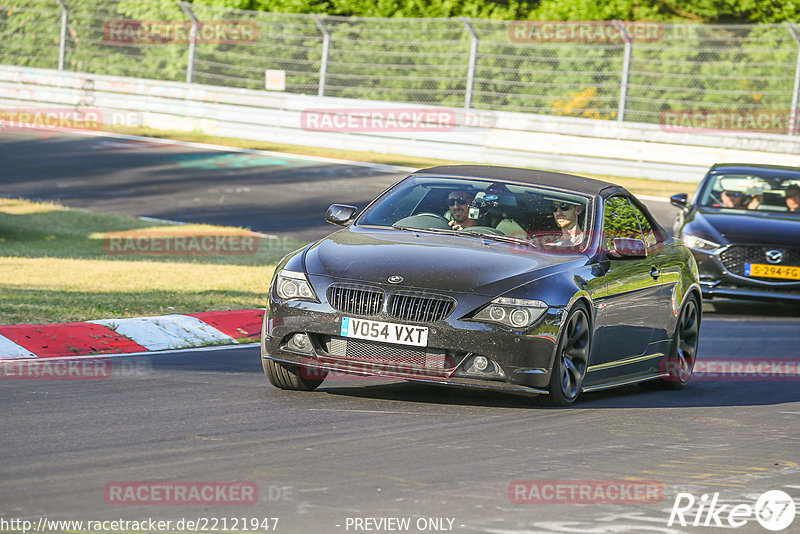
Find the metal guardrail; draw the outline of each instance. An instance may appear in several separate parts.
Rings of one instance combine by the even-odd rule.
[[[105,124],[148,126],[159,129],[200,131],[208,134],[282,143],[397,154],[492,164],[505,164],[586,173],[691,181],[698,181],[709,165],[721,161],[746,161],[800,166],[800,138],[778,135],[749,136],[673,133],[649,124],[620,124],[608,121],[507,112],[482,111],[357,100],[238,89],[38,69],[0,66],[0,109],[56,109],[99,110]],[[318,127],[307,120],[310,112],[326,117],[361,118],[374,112],[396,117],[421,110],[430,114],[415,128],[390,128],[367,130]]]
[[[461,18],[443,19],[359,18],[246,11],[206,6],[196,3],[143,0],[98,2],[87,0],[7,0],[0,18],[0,64],[263,90],[267,69],[284,73],[286,93],[423,104],[654,124],[662,123],[665,111],[780,112],[788,118],[783,133],[796,133],[800,95],[800,32],[795,24],[751,25],[723,25],[632,23],[617,21],[575,22],[508,21]],[[214,30],[246,29],[221,40]]]

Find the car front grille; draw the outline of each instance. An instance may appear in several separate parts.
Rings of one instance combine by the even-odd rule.
[[[336,336],[327,336],[322,341],[323,348],[329,355],[338,358],[378,364],[384,366],[395,367],[399,369],[407,369],[444,370],[447,362],[446,351],[420,347],[396,345],[352,339]]]
[[[383,291],[377,289],[352,287],[337,285],[331,285],[328,290],[328,301],[333,308],[344,313],[363,315],[370,316],[379,314],[382,310],[385,297]]]
[[[456,303],[454,299],[442,296],[426,296],[407,293],[390,294],[388,313],[392,318],[412,322],[431,322],[443,320],[452,313],[455,308]],[[382,313],[386,295],[382,289],[341,284],[332,284],[328,290],[328,301],[333,308],[344,313],[368,316],[376,316]]]
[[[800,266],[800,249],[783,247],[769,246],[757,246],[733,245],[719,254],[719,258],[726,269],[733,274],[740,276],[745,276],[745,263],[769,264],[766,255],[768,251],[777,250],[783,252],[783,258],[781,262],[775,265],[786,266]],[[759,277],[746,277],[752,279],[771,282],[786,282],[789,280],[780,280],[775,278]]]
[[[451,299],[443,297],[429,297],[401,294],[392,296],[390,304],[389,313],[392,317],[403,320],[415,322],[429,322],[442,320],[452,313],[455,306],[455,301]]]

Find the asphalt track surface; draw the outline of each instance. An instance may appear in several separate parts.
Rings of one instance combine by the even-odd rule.
[[[753,504],[764,491],[781,489],[800,502],[800,389],[797,378],[767,376],[752,380],[699,377],[685,391],[654,391],[632,386],[585,395],[570,409],[545,409],[529,398],[367,378],[331,377],[315,393],[289,392],[270,387],[261,371],[257,345],[194,350],[112,359],[112,375],[104,380],[0,380],[0,518],[102,520],[170,520],[206,518],[279,518],[277,533],[368,532],[355,527],[355,519],[411,518],[409,530],[369,530],[373,532],[611,533],[720,532],[720,528],[691,525],[698,506],[685,514],[689,526],[666,526],[677,493],[719,495],[718,505]],[[217,172],[206,178],[202,168],[163,163],[167,151],[180,155],[203,153],[182,147],[86,148],[109,140],[64,136],[41,139],[0,137],[1,194],[57,199],[74,206],[175,219],[245,225],[272,233],[311,236],[328,230],[294,212],[318,217],[333,200],[367,199],[400,176],[363,167],[308,163],[288,169],[262,165]],[[742,363],[763,358],[796,363],[800,356],[800,320],[795,307],[731,303],[704,305],[699,359]],[[259,487],[259,501],[252,505],[108,505],[103,487],[117,481],[250,481]],[[664,497],[657,503],[537,504],[514,502],[508,490],[515,480],[610,481],[627,479],[650,480],[664,486]],[[270,211],[279,197],[294,209],[285,211],[301,224],[276,229]],[[232,194],[214,208],[215,188],[250,187],[249,195]],[[752,518],[736,532],[769,532]],[[419,518],[445,518],[439,530],[434,522],[417,529]],[[800,531],[799,517],[784,532]],[[204,160],[201,155],[178,161]],[[347,176],[337,181],[337,169]]]

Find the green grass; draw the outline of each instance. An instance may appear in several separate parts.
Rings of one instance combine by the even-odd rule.
[[[264,238],[243,229],[205,225],[168,225],[122,216],[66,208],[57,204],[37,203],[19,199],[0,199],[0,324],[44,323],[262,307],[265,303],[267,287],[276,263],[283,255],[302,246],[302,242]],[[253,254],[224,252],[218,255],[199,255],[192,250],[183,255],[122,255],[108,248],[107,232],[122,239],[130,231],[164,240],[177,237],[232,235],[254,239]]]

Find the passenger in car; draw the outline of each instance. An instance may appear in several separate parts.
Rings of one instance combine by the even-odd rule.
[[[789,212],[793,212],[795,213],[800,212],[800,186],[795,184],[791,184],[785,189],[786,197],[785,202]]]
[[[517,221],[516,216],[520,214],[520,208],[518,204],[516,196],[511,192],[505,184],[499,183],[493,183],[484,191],[483,196],[484,200],[494,195],[495,200],[491,201],[486,204],[487,222],[490,226],[507,236],[518,238],[523,240],[527,238],[527,233]]]

